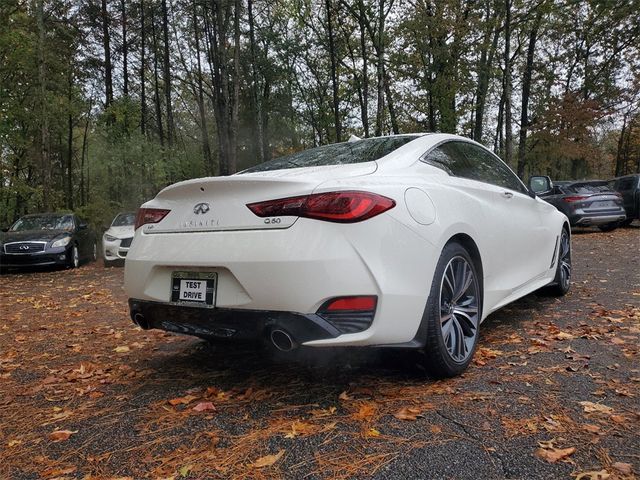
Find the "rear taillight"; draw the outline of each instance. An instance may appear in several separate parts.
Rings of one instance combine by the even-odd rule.
[[[396,202],[391,199],[374,193],[358,191],[338,191],[299,196],[247,204],[248,208],[256,215],[260,217],[297,216],[341,223],[350,223],[362,221],[373,217],[394,207]]]
[[[568,196],[564,198],[565,201],[570,203],[577,202],[584,200],[588,197],[585,196]]]
[[[135,230],[142,226],[146,224],[157,223],[161,221],[171,210],[166,209],[148,208],[139,208],[136,216],[135,225]]]

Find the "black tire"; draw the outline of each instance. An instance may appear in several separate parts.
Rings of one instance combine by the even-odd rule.
[[[541,290],[541,293],[546,295],[558,297],[566,295],[570,289],[572,268],[571,259],[571,250],[570,235],[566,227],[562,231],[560,241],[558,256],[556,263],[556,271],[553,282]]]
[[[632,223],[634,219],[632,218],[626,218],[621,224],[622,227],[628,227]]]
[[[456,242],[451,242],[445,246],[438,261],[422,321],[426,323],[426,336],[423,357],[425,369],[434,377],[452,377],[460,374],[466,370],[473,357],[477,346],[482,308],[482,282],[471,256],[463,246]],[[470,284],[465,288],[468,281],[467,274],[471,274]],[[453,278],[453,284],[448,280]]]
[[[613,231],[619,227],[617,226],[621,225],[617,222],[613,222],[615,223],[611,223],[603,225],[598,226],[599,229],[603,232],[608,232]]]
[[[77,245],[74,244],[71,249],[70,252],[69,263],[68,267],[72,269],[74,268],[78,268],[80,264],[80,260],[79,251]]]

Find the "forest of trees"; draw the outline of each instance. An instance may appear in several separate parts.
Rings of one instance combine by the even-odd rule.
[[[118,211],[134,209],[165,185],[183,179],[207,175],[226,175],[287,152],[350,138],[423,131],[455,132],[483,143],[503,158],[524,179],[537,172],[557,179],[604,178],[640,171],[640,0],[3,0],[0,4],[0,225],[8,224],[21,214],[37,211],[77,210],[102,226]]]

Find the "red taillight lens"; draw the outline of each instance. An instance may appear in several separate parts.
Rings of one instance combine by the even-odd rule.
[[[135,225],[135,230],[142,226],[146,224],[157,223],[161,221],[171,210],[166,209],[146,208],[139,208],[136,216]]]
[[[259,217],[286,216],[297,216],[342,223],[351,223],[366,220],[394,207],[396,202],[391,199],[374,193],[358,191],[338,191],[307,195],[247,204],[248,208]]]
[[[375,310],[377,300],[377,296],[350,296],[346,297],[339,297],[326,302],[320,310],[324,312],[353,311],[371,311]]]
[[[578,202],[583,200],[587,198],[586,196],[567,196],[569,197],[564,197],[564,200],[570,203],[574,202]]]

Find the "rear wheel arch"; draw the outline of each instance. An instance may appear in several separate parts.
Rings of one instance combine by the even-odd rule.
[[[450,243],[455,242],[459,244],[465,248],[473,261],[474,265],[478,274],[481,289],[484,290],[484,274],[481,253],[476,243],[471,236],[465,233],[459,233],[452,236],[445,244],[443,248]]]

